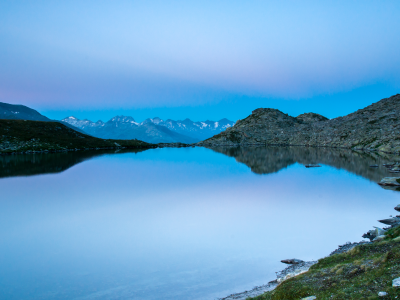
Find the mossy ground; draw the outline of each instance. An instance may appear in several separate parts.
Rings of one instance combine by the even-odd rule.
[[[315,296],[319,299],[400,299],[400,287],[392,287],[392,280],[396,278],[400,277],[400,242],[396,238],[400,236],[400,226],[388,231],[386,241],[358,246],[345,253],[333,255],[322,259],[316,264],[312,266],[308,272],[293,278],[287,280],[280,284],[275,290],[253,298],[247,298],[254,300],[281,300],[300,299],[309,296]],[[386,292],[389,294],[384,297],[378,297],[378,292]]]
[[[150,148],[155,146],[155,145],[136,140],[116,140],[96,138],[73,130],[62,124],[55,122],[29,121],[19,120],[0,120],[0,153],[35,151],[77,149],[112,148],[120,147],[133,148]]]

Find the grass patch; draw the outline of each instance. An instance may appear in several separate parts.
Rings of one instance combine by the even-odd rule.
[[[400,295],[400,288],[392,287],[392,280],[400,276],[400,242],[391,240],[400,235],[400,226],[387,231],[387,240],[379,243],[360,245],[345,253],[333,255],[322,259],[316,264],[312,266],[308,272],[283,282],[275,290],[253,298],[247,298],[254,300],[269,300],[286,299],[284,300],[299,299],[309,296],[315,296],[319,299],[378,299],[378,292],[387,292],[389,295],[382,299],[396,299],[395,297]]]

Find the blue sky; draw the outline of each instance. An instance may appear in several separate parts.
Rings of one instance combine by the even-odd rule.
[[[106,120],[117,114],[131,115],[139,121],[149,117],[181,119],[188,117],[197,120],[228,118],[234,120],[245,117],[258,107],[274,107],[292,115],[312,111],[323,114],[330,118],[347,114],[400,91],[400,1],[394,1],[188,1],[0,1],[0,101],[31,106],[49,117],[59,119],[71,114],[81,118]]]

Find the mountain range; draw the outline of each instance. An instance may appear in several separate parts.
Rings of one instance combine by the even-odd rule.
[[[151,143],[169,143],[173,142],[190,143],[195,143],[205,139],[209,138],[234,125],[234,122],[226,119],[222,119],[216,122],[212,121],[195,122],[188,119],[175,121],[170,119],[164,121],[158,117],[146,119],[142,122],[136,122],[134,118],[129,116],[116,116],[106,122],[100,120],[95,122],[85,119],[81,120],[75,117],[71,116],[60,121],[78,128],[93,136],[106,139],[110,138],[117,139],[137,139]]]

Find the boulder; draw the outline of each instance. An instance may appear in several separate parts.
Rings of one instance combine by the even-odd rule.
[[[378,295],[380,297],[387,296],[387,292],[379,292]]]
[[[384,186],[400,186],[400,177],[385,177],[377,184]]]
[[[400,223],[400,218],[398,217],[392,217],[392,218],[380,220],[377,220],[380,222],[387,225],[396,225]]]
[[[320,165],[316,164],[306,164],[305,166],[306,168],[317,167],[322,167]]]
[[[377,237],[373,239],[373,242],[379,242],[384,240],[386,236],[384,235],[379,235],[381,236],[377,236]]]
[[[376,227],[375,228],[375,229],[369,231],[361,237],[370,239],[370,241],[373,241],[377,236],[384,235],[386,231],[386,230]]]
[[[392,286],[395,287],[399,287],[400,285],[400,277],[397,278],[392,281]]]
[[[295,259],[284,259],[286,260],[281,260],[282,263],[289,264],[299,264],[304,262],[303,260]]]
[[[313,300],[317,299],[316,296],[311,296],[303,298],[300,300]]]
[[[400,211],[400,204],[398,205],[394,208],[396,211]]]

